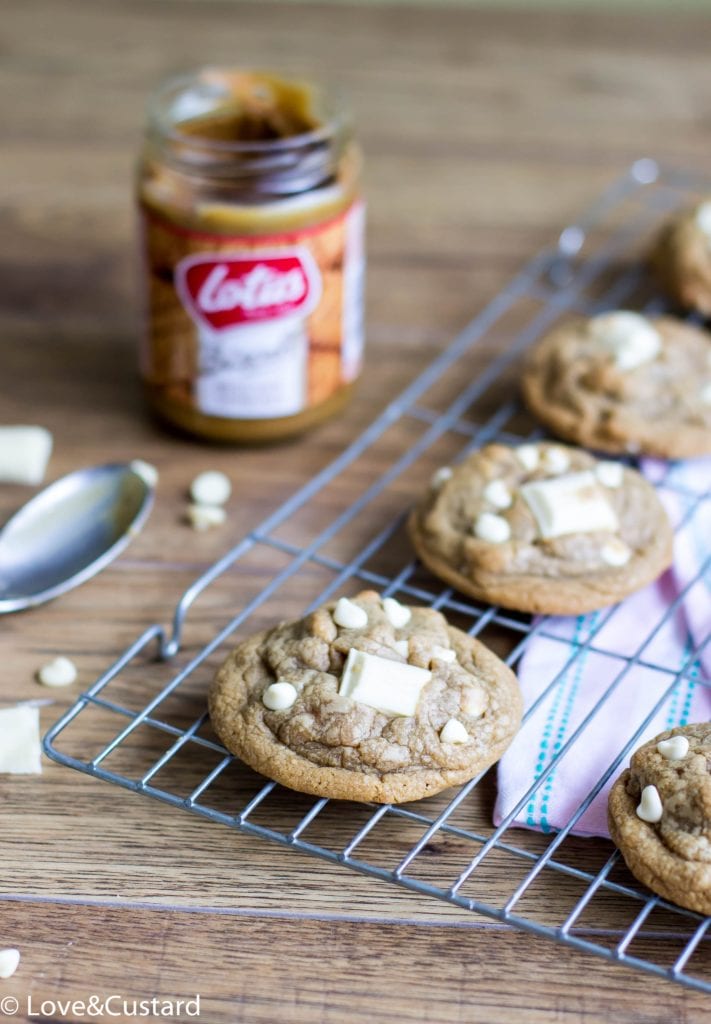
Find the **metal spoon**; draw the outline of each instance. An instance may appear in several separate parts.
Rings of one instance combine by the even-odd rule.
[[[146,463],[136,461],[129,464],[112,464],[78,470],[58,480],[34,497],[11,518],[0,532],[0,613],[19,611],[40,604],[64,593],[92,577],[113,560],[127,545],[143,525],[151,510],[155,488],[155,470]]]

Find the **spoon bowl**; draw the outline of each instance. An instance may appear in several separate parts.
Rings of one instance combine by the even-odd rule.
[[[153,503],[155,484],[152,467],[138,461],[128,464],[111,464],[78,470],[58,480],[39,493],[10,518],[0,532],[0,613],[14,612],[41,604],[66,592],[92,577],[113,560],[124,549],[146,521]]]

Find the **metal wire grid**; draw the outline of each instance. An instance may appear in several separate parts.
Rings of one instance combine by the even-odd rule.
[[[595,871],[567,863],[564,846],[580,817],[610,776],[617,773],[650,721],[685,678],[710,687],[711,682],[693,668],[711,634],[674,670],[644,657],[648,646],[684,597],[681,593],[660,622],[651,624],[632,655],[609,649],[598,638],[617,608],[606,609],[584,641],[572,644],[548,629],[545,617],[536,621],[493,607],[477,605],[419,572],[416,561],[408,559],[396,572],[377,569],[378,558],[401,532],[403,517],[393,519],[348,560],[327,555],[325,546],[446,434],[462,442],[461,455],[493,439],[519,443],[541,433],[508,428],[520,413],[516,399],[508,399],[478,423],[468,413],[539,334],[565,312],[591,312],[620,305],[636,293],[644,274],[634,262],[591,298],[591,290],[644,231],[703,184],[685,174],[661,170],[651,160],[640,160],[590,208],[580,222],[563,230],[557,245],[535,257],[462,333],[343,453],[194,582],[179,599],[170,632],[157,623],[149,627],[45,735],[44,752],[62,764],[236,828],[528,931],[710,993],[711,952],[705,941],[710,921],[641,890],[624,870],[615,849]],[[366,821],[343,843],[314,842],[307,836],[330,802],[315,799],[296,825],[287,829],[254,820],[281,788],[268,781],[239,809],[226,812],[210,804],[210,793],[234,760],[212,736],[200,734],[208,718],[203,713],[185,728],[166,721],[160,706],[305,565],[327,570],[332,578],[308,606],[313,608],[354,581],[442,610],[464,621],[472,637],[495,627],[511,640],[507,662],[514,666],[534,635],[568,644],[571,654],[526,715],[551,694],[564,673],[588,650],[619,660],[619,671],[603,695],[499,826],[474,829],[457,823],[457,815],[473,797],[481,775],[459,789],[447,803],[371,807]],[[561,831],[545,837],[519,831],[512,839],[511,824],[606,702],[637,666],[666,674],[668,684],[661,698]],[[108,696],[111,684],[144,652],[156,648],[160,659],[170,660],[181,648],[186,617],[195,600],[231,567],[257,548],[278,553],[287,563],[139,712]],[[406,421],[422,431],[367,489],[308,544],[294,544],[277,535],[277,530],[343,474],[394,425]],[[539,305],[505,349],[440,412],[422,400],[503,317],[525,298]],[[56,741],[78,716],[98,707],[126,725],[91,759],[60,751]],[[142,726],[149,726],[173,741],[141,776],[108,768],[105,762]],[[493,903],[465,894],[466,887],[493,855],[511,856],[524,873],[504,902]],[[583,890],[570,908],[554,909],[555,924],[519,909],[538,879],[548,876],[572,881]],[[182,752],[202,749],[218,761],[185,796],[156,779]],[[452,877],[435,881],[415,877],[434,839],[445,837],[469,852]],[[417,837],[394,867],[383,867],[365,850],[384,825],[417,831]],[[618,902],[610,929],[583,927],[582,920],[602,893]],[[671,961],[630,952],[632,944],[643,939],[654,946],[671,939],[682,946]],[[680,488],[668,472],[658,485],[678,491],[686,503],[686,520],[711,496]],[[352,805],[338,805],[339,822],[348,827]],[[665,927],[644,930],[652,915],[661,912]],[[586,251],[591,233],[601,238],[592,254]],[[711,567],[710,556],[687,589]],[[654,297],[643,308],[662,308]]]

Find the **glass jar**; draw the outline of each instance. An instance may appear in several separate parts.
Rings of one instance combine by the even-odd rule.
[[[286,438],[314,425],[343,407],[360,372],[363,346],[364,210],[360,189],[362,159],[347,117],[333,99],[316,86],[259,72],[207,69],[166,82],[150,102],[147,135],[139,165],[137,186],[146,282],[145,324],[140,367],[152,408],[164,419],[189,433],[215,441],[256,442]]]

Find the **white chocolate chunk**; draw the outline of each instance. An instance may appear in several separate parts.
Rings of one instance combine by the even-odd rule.
[[[711,382],[702,387],[700,394],[701,399],[702,403],[707,405],[711,405]]]
[[[14,948],[5,948],[0,950],[0,979],[7,979],[14,975],[19,965],[21,957],[18,949]]]
[[[0,710],[0,773],[15,774],[41,774],[39,723],[39,711],[37,707],[26,705],[17,706]]]
[[[463,724],[456,719],[449,719],[440,732],[440,740],[445,743],[458,744],[462,744],[467,742],[469,738],[469,734]]]
[[[530,482],[521,487],[521,494],[533,513],[541,537],[547,539],[580,532],[605,531],[616,531],[619,525],[614,510],[601,490],[592,471],[583,471],[556,478]]]
[[[602,560],[607,564],[614,567],[619,567],[623,566],[629,562],[632,553],[629,547],[622,541],[618,538],[612,538],[603,545],[600,552]]]
[[[391,625],[396,629],[402,628],[410,621],[412,613],[410,609],[392,597],[387,597],[383,599],[383,608],[386,616]]]
[[[37,426],[0,426],[0,482],[22,484],[33,486],[40,484],[44,478],[53,443],[52,434],[44,428]]]
[[[456,654],[454,650],[450,648],[445,648],[439,645],[434,645],[431,652],[431,660],[434,659],[449,663],[456,661]]]
[[[221,506],[225,504],[231,495],[231,483],[229,479],[224,473],[217,471],[203,471],[193,480],[190,487],[190,495],[194,504],[212,506]]]
[[[37,673],[37,677],[39,682],[46,686],[53,687],[61,687],[70,685],[76,681],[77,677],[77,669],[73,662],[64,656],[60,656],[41,667]]]
[[[332,616],[335,624],[344,628],[360,629],[366,626],[368,622],[368,616],[365,610],[347,597],[343,597],[338,600]]]
[[[518,446],[515,450],[516,456],[521,464],[527,471],[532,472],[538,467],[540,456],[539,447],[534,444],[525,444]]]
[[[474,527],[474,533],[480,539],[490,543],[503,543],[510,539],[511,533],[511,529],[509,524],[506,519],[492,513],[484,512],[477,517]]]
[[[646,785],[642,791],[640,802],[636,809],[637,816],[642,820],[649,823],[656,823],[660,821],[663,815],[663,805],[657,788],[653,785]]]
[[[464,689],[462,694],[461,703],[462,710],[468,717],[477,718],[481,716],[486,708],[487,698],[484,690],[478,687],[469,686]]]
[[[291,707],[295,702],[298,696],[296,688],[290,683],[285,681],[278,681],[267,687],[262,695],[262,702],[269,710],[285,710]]]
[[[591,334],[595,342],[613,354],[617,368],[624,371],[633,369],[655,359],[661,350],[662,344],[661,335],[646,318],[634,312],[621,311],[601,315],[593,319],[590,324]]]
[[[393,716],[414,717],[422,690],[431,679],[431,672],[416,666],[384,658],[351,648],[346,661],[339,689],[339,694]]]
[[[186,516],[187,520],[195,531],[201,532],[223,524],[226,520],[226,513],[224,508],[216,506],[196,504],[192,504],[187,507]]]
[[[409,655],[409,641],[405,639],[393,641],[392,647],[404,658],[407,659]]]
[[[141,459],[133,459],[130,464],[131,470],[137,475],[142,478],[146,485],[150,488],[154,488],[157,484],[159,478],[159,474],[157,468],[151,464]]]
[[[657,744],[657,750],[666,760],[679,760],[684,758],[687,754],[689,750],[689,742],[686,736],[681,735],[677,735],[666,740],[659,741]]]
[[[595,468],[595,474],[598,480],[603,486],[614,489],[620,487],[623,481],[624,475],[624,468],[621,463],[610,461],[600,461]]]
[[[695,222],[698,227],[705,235],[711,239],[711,202],[707,201],[702,203],[697,207],[695,215]]]
[[[433,490],[436,491],[440,490],[445,483],[453,476],[453,470],[448,466],[443,466],[435,471],[431,478],[430,485]]]
[[[570,463],[570,456],[564,449],[557,447],[552,447],[545,450],[543,457],[543,466],[544,470],[553,474],[558,475],[564,473],[569,469]]]
[[[512,495],[504,480],[496,479],[489,482],[485,487],[483,491],[483,498],[497,509],[507,509],[512,503]]]

